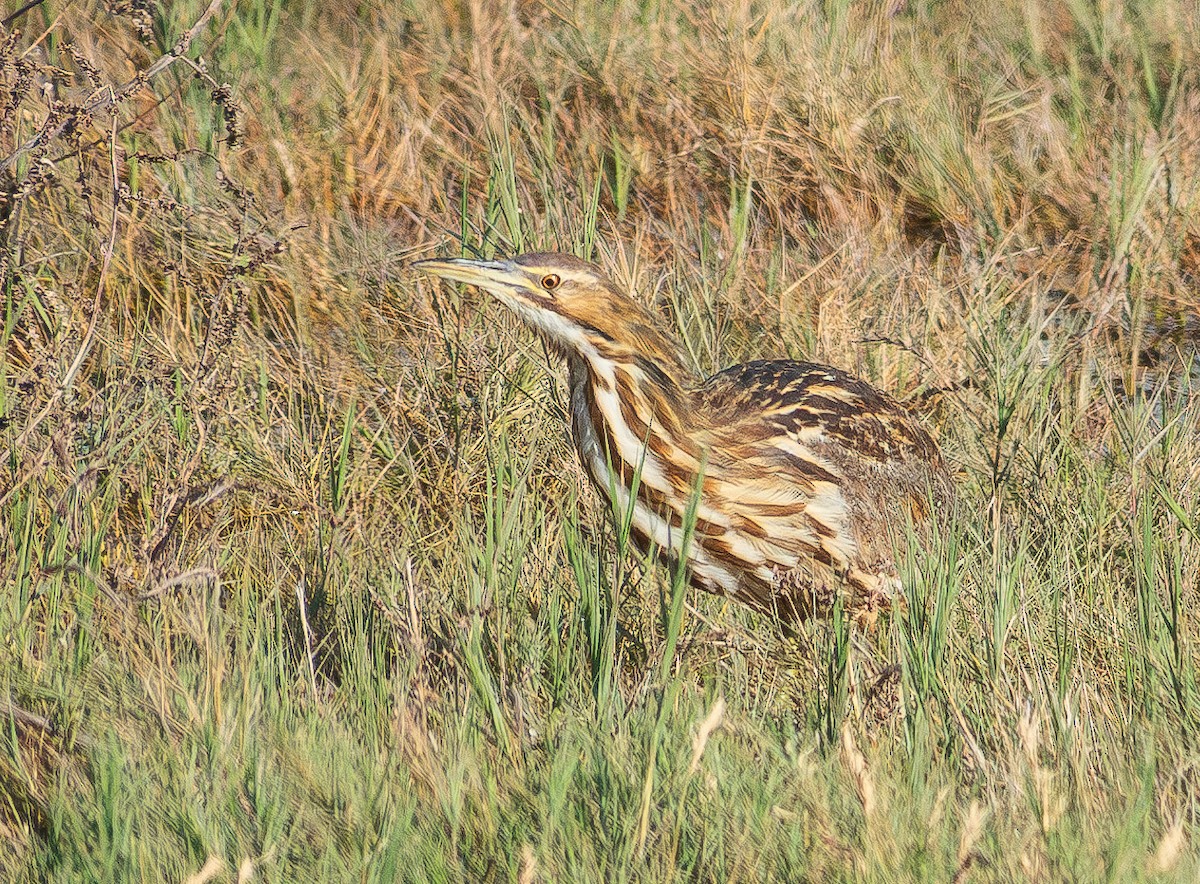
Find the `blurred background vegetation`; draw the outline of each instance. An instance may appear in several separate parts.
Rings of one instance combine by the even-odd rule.
[[[0,871],[9,881],[1196,880],[1198,815],[1197,574],[1200,570],[1200,370],[1200,9],[1185,0],[1002,0],[998,2],[406,2],[350,5],[254,0],[165,3],[12,3],[0,51],[0,275],[3,285],[0,508]],[[631,557],[576,465],[563,418],[564,380],[554,357],[486,298],[417,281],[404,271],[411,257],[567,250],[596,261],[658,312],[704,374],[751,357],[815,358],[861,374],[921,411],[956,467],[964,509],[950,534],[909,550],[906,608],[856,638],[840,615],[785,637],[768,621],[709,597],[672,598],[672,576]]]

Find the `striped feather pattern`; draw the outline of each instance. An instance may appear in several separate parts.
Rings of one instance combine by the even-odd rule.
[[[757,361],[733,367],[699,383],[691,376],[675,344],[659,330],[652,316],[591,265],[566,255],[532,253],[506,262],[440,261],[421,263],[432,273],[485,287],[569,359],[572,431],[582,462],[597,487],[621,511],[632,509],[632,534],[637,545],[672,560],[686,554],[692,584],[792,622],[827,610],[837,593],[845,593],[853,605],[866,610],[888,602],[900,587],[892,551],[906,521],[927,519],[931,501],[939,506],[953,498],[953,489],[935,441],[901,405],[865,382],[832,367],[797,361]],[[689,550],[680,550],[685,513],[695,490],[700,489],[694,537]]]

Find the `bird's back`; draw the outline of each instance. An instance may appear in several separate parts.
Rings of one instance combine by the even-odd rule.
[[[767,582],[762,569],[746,569],[743,589],[754,607],[781,608],[779,594],[790,586],[799,594],[815,594],[818,608],[838,582],[849,582],[853,593],[884,598],[899,588],[893,552],[908,523],[920,527],[929,517],[931,503],[941,509],[954,496],[948,474],[935,441],[903,406],[873,386],[839,369],[807,362],[775,360],[749,362],[718,373],[692,392],[693,404],[705,427],[705,445],[730,511],[741,511],[743,524],[764,535],[755,543],[764,553],[773,579]],[[795,601],[790,606],[802,615],[813,606]]]
[[[861,457],[881,463],[899,462],[941,463],[936,443],[904,407],[882,391],[844,371],[821,364],[787,360],[759,360],[735,366],[710,377],[694,394],[714,424],[733,426],[762,422],[780,432],[856,451]]]

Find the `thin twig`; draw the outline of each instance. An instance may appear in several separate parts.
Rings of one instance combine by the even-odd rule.
[[[927,368],[932,368],[932,362],[928,357],[917,351],[913,345],[897,338],[879,335],[880,336],[867,336],[856,339],[854,343],[865,344],[884,344],[895,347],[913,356]]]
[[[17,19],[37,6],[42,4],[46,0],[30,0],[30,1],[0,21],[0,27],[7,27]]]
[[[106,90],[104,95],[83,106],[68,111],[54,128],[36,133],[21,145],[0,164],[0,171],[10,171],[20,158],[41,145],[57,138],[81,119],[112,108],[144,86],[152,79],[172,65],[189,49],[197,34],[222,5],[223,0],[211,0],[208,6],[192,26],[180,38],[169,51],[154,62],[148,68],[117,88]]]
[[[116,134],[117,125],[115,117],[112,122],[112,128],[109,146],[110,159],[111,215],[109,235],[103,250],[100,271],[92,306],[89,324],[82,343],[60,386],[60,390],[65,393],[70,387],[92,345],[100,313],[100,305],[115,248],[120,206],[120,190],[116,154]]]
[[[0,699],[0,719],[9,718],[20,724],[38,729],[50,735],[56,735],[57,729],[50,720],[42,716],[24,709],[14,704],[9,700]]]
[[[139,600],[146,600],[157,597],[176,587],[180,587],[190,583],[219,582],[220,576],[217,571],[209,567],[199,567],[178,574],[161,582],[154,588],[138,595]]]
[[[296,584],[296,591],[303,634],[305,639],[306,655],[309,667],[312,696],[314,704],[318,703],[318,698],[315,669],[315,662],[312,637],[307,615],[307,607],[304,589],[304,581],[302,577]]]
[[[116,155],[116,121],[114,117],[110,142],[111,217],[109,234],[102,252],[102,260],[87,329],[80,346],[70,366],[58,388],[36,417],[32,419],[19,436],[16,444],[19,449],[24,447],[31,433],[38,428],[69,390],[74,380],[93,344],[100,313],[100,307],[115,246],[119,218],[120,198],[119,193],[120,185],[118,175]]]
[[[412,567],[412,558],[407,556],[404,567],[405,575],[405,583],[407,595],[410,633],[413,642],[424,657],[425,642],[421,626],[421,621],[418,611],[415,582]]]

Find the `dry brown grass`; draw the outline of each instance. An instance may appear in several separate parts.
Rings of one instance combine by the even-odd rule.
[[[103,110],[105,91],[156,65],[204,7],[185,3],[150,13],[46,2],[23,13],[4,47],[0,132],[9,161],[0,214],[4,287],[0,568],[8,588],[0,610],[0,832],[11,846],[0,867],[12,880],[248,876],[270,879],[720,879],[1187,880],[1194,875],[1198,466],[1196,382],[1200,260],[1200,20],[1187,2],[814,5],[400,3],[362,9],[244,1],[215,8],[189,53]],[[677,643],[663,629],[662,576],[617,553],[613,527],[582,481],[564,432],[560,376],[542,348],[491,304],[411,280],[406,260],[459,249],[562,248],[592,257],[658,309],[705,372],[751,356],[815,357],[858,372],[921,408],[957,465],[966,512],[931,554],[911,557],[909,610],[853,644],[839,619],[787,640],[751,615],[697,599]],[[55,137],[20,151],[39,128]]]

